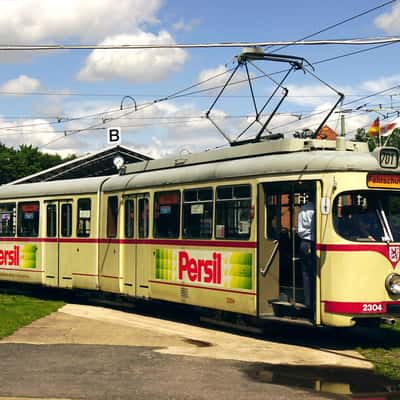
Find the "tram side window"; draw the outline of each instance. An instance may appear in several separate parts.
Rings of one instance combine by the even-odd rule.
[[[155,193],[154,208],[154,237],[163,238],[175,238],[179,237],[180,219],[180,191],[169,191],[167,192],[159,192]]]
[[[251,189],[250,185],[237,185],[235,186],[223,186],[217,188],[216,209],[216,223],[215,232],[216,238],[223,239],[247,239],[250,237],[251,217]]]
[[[88,198],[82,198],[78,200],[77,219],[77,237],[89,237],[90,235],[91,208],[91,200]]]
[[[199,189],[195,189],[185,190],[183,194],[183,238],[202,238],[209,239],[212,235],[213,202],[213,190],[210,188],[203,188]]]
[[[4,237],[5,236],[15,236],[15,223],[16,207],[16,203],[4,203],[0,205],[0,236]]]
[[[139,238],[147,238],[149,235],[149,200],[146,198],[140,198],[138,203],[139,213],[139,223],[138,227],[139,231]]]
[[[125,238],[133,238],[134,236],[134,200],[130,199],[126,199],[124,203],[124,232]]]
[[[61,207],[61,235],[64,237],[70,237],[72,234],[72,204],[62,204]]]
[[[107,237],[110,238],[115,237],[117,236],[118,226],[118,196],[111,196],[108,198],[107,217]]]
[[[35,237],[39,235],[39,202],[22,202],[18,204],[18,225],[17,223],[18,230],[18,236],[25,237]]]
[[[333,204],[333,221],[336,232],[345,239],[353,241],[362,242],[381,241],[385,235],[385,231],[383,225],[384,220],[388,220],[388,214],[382,214],[384,208],[389,204],[392,197],[388,192],[385,197],[381,192],[354,191],[352,192],[344,192],[336,197]],[[386,200],[384,205],[381,198]]]
[[[47,237],[55,237],[57,234],[57,209],[56,204],[48,204],[46,208],[46,231]]]

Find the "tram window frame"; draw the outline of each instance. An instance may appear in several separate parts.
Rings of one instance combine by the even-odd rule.
[[[390,214],[390,204],[396,193],[392,192],[360,190],[352,190],[339,193],[334,199],[332,207],[332,219],[333,227],[337,235],[347,240],[355,242],[385,242],[387,237],[385,232],[387,227],[391,231],[390,235],[399,230],[393,230],[393,219]],[[396,236],[393,241],[398,241],[400,236]],[[385,198],[385,202],[381,202],[380,198]],[[398,203],[400,197],[395,202]],[[384,215],[383,219],[381,211]]]
[[[268,193],[265,198],[266,220],[267,222],[265,226],[265,238],[273,240],[279,240],[282,233],[282,231],[287,232],[289,231],[290,227],[282,221],[282,217],[285,213],[287,207],[287,203],[285,202],[287,194],[279,193]]]
[[[135,231],[134,227],[135,219],[135,203],[134,199],[130,198],[126,198],[124,202],[124,237],[127,238],[134,238]]]
[[[77,237],[90,237],[91,231],[91,198],[79,198],[77,204]]]
[[[154,218],[153,233],[155,238],[179,238],[180,230],[181,202],[181,194],[180,190],[171,190],[167,191],[154,192]],[[160,201],[162,198],[163,202]]]
[[[149,236],[149,212],[150,208],[149,204],[149,200],[146,196],[146,198],[139,198],[138,201],[138,237],[141,238],[148,238]]]
[[[183,216],[183,230],[182,234],[183,238],[196,239],[211,239],[213,230],[213,199],[214,197],[213,188],[207,187],[205,188],[191,188],[183,191],[183,202],[182,206]]]
[[[39,237],[40,204],[39,201],[28,201],[26,202],[19,202],[17,210],[17,235],[20,237]]]
[[[70,203],[63,203],[65,204],[61,204],[61,236],[66,237],[71,237],[72,235],[72,217],[73,213],[72,208],[72,204]]]
[[[47,204],[46,209],[46,236],[49,237],[56,237],[57,235],[57,205],[55,204]]]
[[[118,236],[118,225],[119,205],[119,201],[118,196],[114,195],[116,196],[109,196],[107,202],[107,238],[114,238]]]
[[[238,184],[234,185],[217,186],[216,190],[215,213],[215,239],[249,240],[251,233],[251,225],[252,219],[251,215],[252,195],[252,189],[250,184]]]
[[[14,237],[16,232],[16,228],[15,224],[16,220],[16,203],[0,203],[0,237]]]

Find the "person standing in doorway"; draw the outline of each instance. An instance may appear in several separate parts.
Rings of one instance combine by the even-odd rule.
[[[300,207],[298,215],[298,227],[297,231],[300,241],[299,253],[303,280],[304,298],[304,303],[307,307],[311,308],[314,298],[313,288],[314,282],[314,261],[315,239],[315,206],[313,197],[311,193],[305,194],[306,202]]]

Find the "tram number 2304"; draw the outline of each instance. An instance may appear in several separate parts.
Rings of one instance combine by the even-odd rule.
[[[363,303],[361,307],[363,313],[382,313],[386,311],[384,305],[381,303]]]

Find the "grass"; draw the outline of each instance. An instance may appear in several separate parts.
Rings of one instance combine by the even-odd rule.
[[[30,323],[55,311],[65,304],[64,302],[55,300],[46,300],[19,294],[7,293],[0,293],[0,339],[5,337],[11,334],[20,328]]]
[[[368,342],[357,348],[357,351],[374,364],[375,371],[379,374],[395,380],[400,380],[400,320],[392,327],[382,327],[376,331],[376,340],[372,340],[369,345]]]

